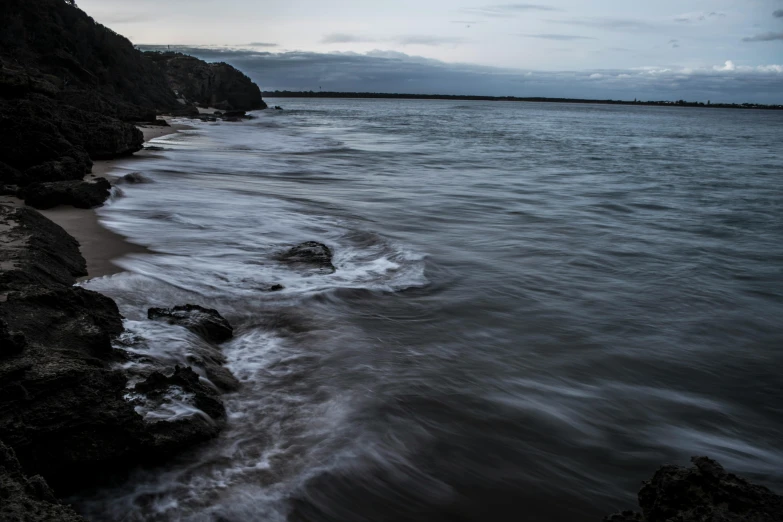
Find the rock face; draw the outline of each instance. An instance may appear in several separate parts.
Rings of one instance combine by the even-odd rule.
[[[706,457],[693,457],[694,467],[688,468],[669,465],[659,469],[650,481],[645,482],[639,493],[639,503],[642,513],[628,511],[606,517],[605,522],[772,522],[783,521],[783,498],[765,487],[756,485],[725,471],[719,463]]]
[[[111,184],[104,178],[98,178],[93,181],[67,181],[47,183],[32,183],[18,193],[24,199],[26,204],[38,209],[46,209],[61,205],[71,205],[77,208],[91,208],[102,205],[110,196]]]
[[[76,278],[87,275],[85,259],[80,255],[78,242],[61,228],[34,210],[0,205],[0,284],[0,296],[5,292],[23,289],[30,285],[51,286],[70,286],[75,282]]]
[[[188,304],[183,306],[176,306],[170,309],[160,308],[149,308],[148,313],[148,320],[163,320],[169,323],[185,327],[209,341],[219,343],[229,340],[233,337],[233,328],[216,310]]]
[[[179,97],[187,102],[196,103],[205,107],[213,107],[223,110],[259,110],[268,107],[262,98],[260,89],[251,79],[227,63],[207,63],[194,57],[172,52],[147,53],[147,56],[164,70],[170,86]]]
[[[332,263],[333,254],[329,247],[321,243],[310,241],[299,244],[293,247],[279,256],[282,261],[297,265],[303,265],[329,270],[333,272],[337,270]]]
[[[99,24],[70,2],[59,0],[3,0],[0,5],[0,58],[5,62],[0,73],[0,97],[12,96],[17,97],[29,92],[35,92],[56,98],[60,102],[88,112],[96,112],[126,121],[147,121],[156,111],[174,107],[177,103],[162,71],[139,51],[126,38]]]
[[[0,441],[0,507],[0,520],[11,522],[86,522],[83,518],[73,511],[70,507],[60,504],[44,479],[40,476],[27,477],[24,473],[13,450]]]

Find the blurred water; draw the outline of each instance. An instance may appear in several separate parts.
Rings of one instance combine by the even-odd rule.
[[[115,298],[151,357],[169,365],[189,360],[200,342],[185,331],[144,320],[146,308],[191,302],[218,308],[235,326],[237,338],[221,347],[229,368],[244,385],[225,397],[230,424],[219,439],[155,470],[139,470],[128,481],[73,500],[93,520],[305,521],[588,520],[634,504],[639,483],[665,462],[685,463],[692,454],[709,454],[729,468],[780,490],[783,486],[781,362],[783,341],[783,114],[770,112],[485,102],[275,99],[286,111],[264,111],[242,124],[209,124],[155,141],[165,149],[147,160],[124,163],[121,170],[142,173],[149,183],[121,185],[122,195],[99,212],[104,224],[155,252],[122,259],[125,273],[86,284]],[[322,241],[334,249],[337,272],[327,275],[285,267],[274,256],[290,246],[308,240]],[[273,283],[286,286],[282,292],[268,293]]]

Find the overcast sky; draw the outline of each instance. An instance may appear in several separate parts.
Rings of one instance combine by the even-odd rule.
[[[631,0],[540,0],[534,3],[484,3],[468,0],[398,0],[392,1],[316,0],[78,0],[79,6],[100,22],[129,37],[134,43],[230,49],[219,58],[253,69],[247,72],[266,89],[301,88],[372,91],[463,93],[467,85],[474,94],[553,95],[666,99],[676,96],[783,103],[783,0],[658,0],[654,2]],[[214,50],[200,52],[206,58],[212,58]],[[247,50],[260,53],[251,58]]]

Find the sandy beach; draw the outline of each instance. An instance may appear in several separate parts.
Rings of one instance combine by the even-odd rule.
[[[123,271],[113,261],[128,254],[148,252],[145,247],[128,242],[125,238],[105,228],[100,224],[97,214],[94,210],[79,209],[69,206],[60,206],[39,212],[59,225],[80,242],[82,255],[87,261],[88,276],[82,279],[88,279],[110,275]],[[87,175],[86,179],[102,177],[112,180],[112,172],[117,165],[144,159],[145,151],[141,151],[132,157],[109,160],[95,161],[91,173]],[[186,125],[174,124],[168,127],[152,126],[138,126],[144,135],[145,142],[190,128]],[[22,201],[12,196],[0,197],[0,202],[15,205],[23,205]]]

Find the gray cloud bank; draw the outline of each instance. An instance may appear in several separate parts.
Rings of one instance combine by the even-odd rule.
[[[275,53],[248,50],[176,47],[181,51],[209,61],[225,61],[239,68],[266,90],[316,90],[333,91],[538,97],[536,96],[601,99],[686,100],[721,102],[783,103],[783,65],[743,67],[727,61],[724,66],[699,69],[660,68],[649,67],[629,70],[603,70],[563,72],[523,71],[464,64],[452,64],[391,51],[376,51],[364,54],[346,53],[285,52]],[[147,50],[162,49],[156,46],[140,46]]]
[[[749,37],[743,38],[743,41],[748,42],[765,42],[779,40],[783,40],[783,32],[769,32]]]

